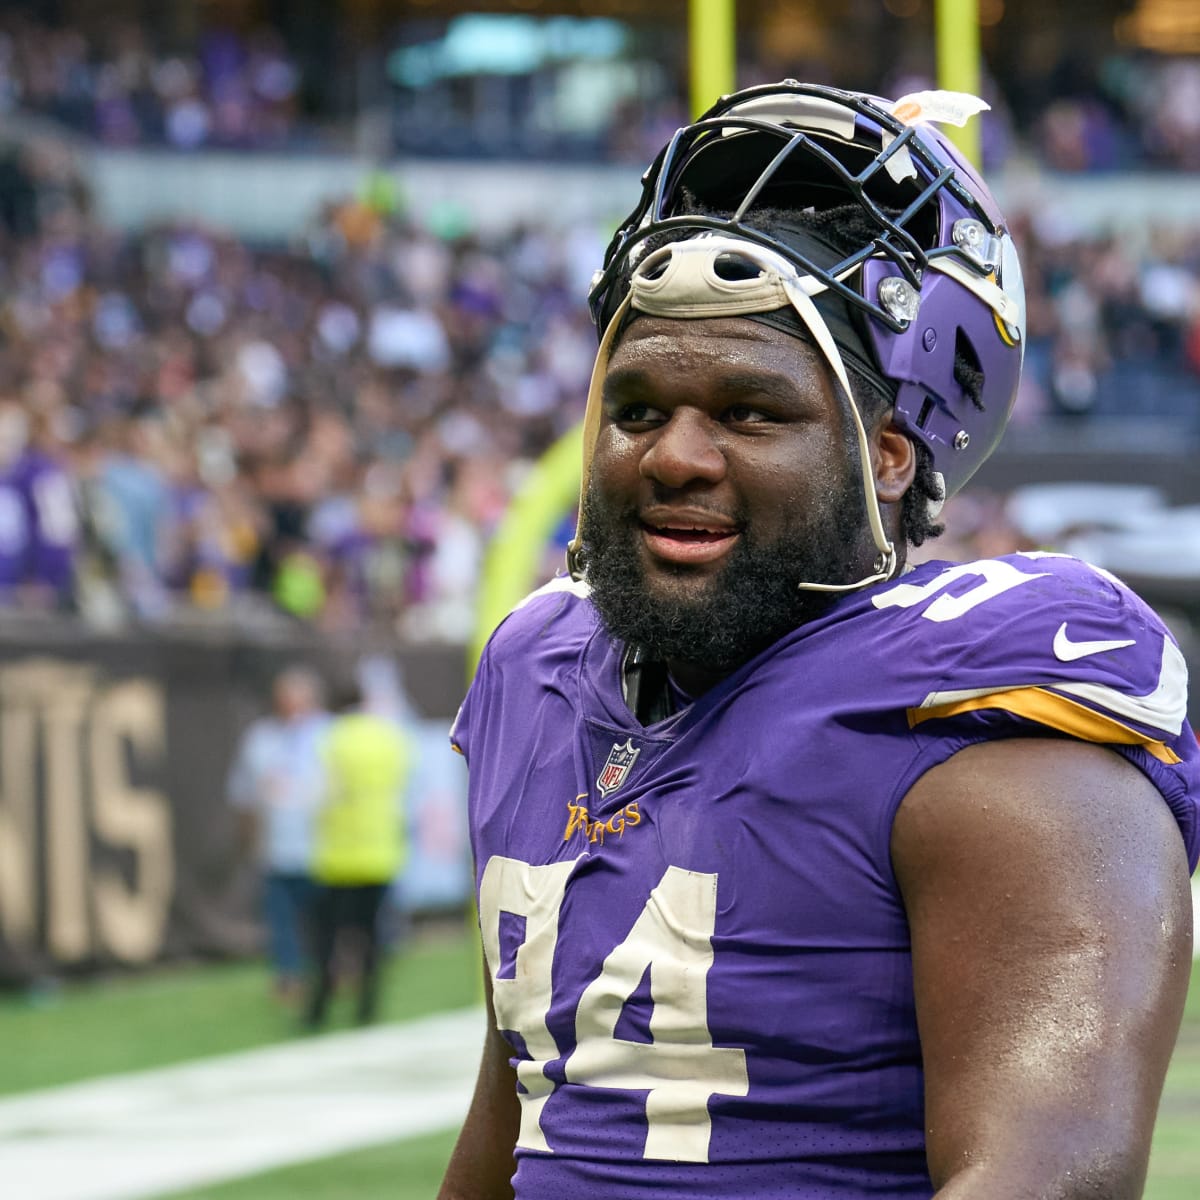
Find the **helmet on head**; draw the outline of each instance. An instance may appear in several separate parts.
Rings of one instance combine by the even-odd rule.
[[[895,568],[895,552],[882,530],[862,422],[849,388],[846,365],[894,398],[894,421],[909,437],[927,447],[947,497],[958,490],[991,452],[1004,430],[1015,398],[1024,347],[1024,298],[1017,253],[1003,219],[984,182],[929,120],[963,119],[952,111],[964,98],[951,93],[922,93],[898,102],[790,80],[726,96],[696,122],[678,131],[644,175],[641,201],[615,234],[589,297],[602,342],[592,386],[595,393],[619,329],[631,311],[681,317],[744,315],[782,325],[779,314],[816,342],[846,392],[858,431],[871,525],[880,554],[875,575],[850,587],[888,577]],[[585,472],[598,425],[598,412],[585,425]],[[830,222],[845,227],[831,237]]]

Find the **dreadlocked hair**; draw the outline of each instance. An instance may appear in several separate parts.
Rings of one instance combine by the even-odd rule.
[[[767,206],[753,207],[755,228],[786,244],[789,230],[808,228],[829,243],[835,253],[849,255],[878,236],[879,226],[856,205],[844,205],[822,210],[796,210]],[[946,526],[935,518],[945,498],[944,486],[934,466],[932,454],[924,444],[912,438],[916,459],[915,476],[901,503],[901,533],[908,545],[916,547],[943,534]],[[883,388],[879,380],[868,378],[848,364],[854,400],[867,427],[876,422],[895,404],[895,393]],[[627,255],[615,285],[618,295],[627,292],[637,261],[663,246],[696,236],[697,228],[683,226],[654,233]],[[977,364],[958,351],[954,363],[954,378],[978,410],[984,409],[982,398],[984,375]],[[732,213],[703,206],[685,187],[683,194],[682,212],[716,220],[728,220]],[[632,320],[636,314],[626,313],[625,324]]]

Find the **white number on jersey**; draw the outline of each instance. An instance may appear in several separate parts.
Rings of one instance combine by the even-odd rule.
[[[576,1047],[565,1063],[566,1078],[573,1084],[647,1092],[645,1158],[707,1162],[712,1124],[706,1106],[712,1094],[743,1096],[749,1089],[744,1050],[713,1045],[707,1017],[707,973],[713,962],[712,940],[716,918],[717,875],[668,867],[625,939],[608,955],[597,978],[584,989],[576,1013]],[[479,895],[485,948],[492,977],[498,1028],[519,1032],[533,1061],[521,1062],[517,1074],[529,1093],[522,1096],[522,1123],[517,1145],[549,1151],[540,1123],[541,1112],[554,1087],[543,1068],[558,1052],[545,1022],[551,996],[550,972],[561,904],[573,862],[540,867],[497,856],[488,861]],[[623,1009],[648,969],[653,1008],[649,1023],[652,1043],[618,1039],[615,1031]],[[496,978],[500,963],[499,924],[501,910],[527,918],[525,942],[517,953],[513,979]]]
[[[953,566],[941,572],[925,584],[898,584],[872,599],[872,603],[879,609],[894,607],[910,608],[932,599],[931,603],[920,615],[924,618],[938,623],[958,619],[988,600],[1044,576],[1044,573],[1028,574],[1001,560],[980,560]],[[964,577],[978,577],[980,582],[959,595],[937,595],[951,584]]]
[[[567,1080],[594,1086],[647,1091],[646,1110],[648,1128],[644,1158],[707,1162],[711,1124],[706,1102],[714,1094],[745,1096],[749,1088],[744,1050],[713,1045],[707,1019],[707,973],[713,962],[711,939],[715,929],[717,875],[687,871],[671,866],[656,886],[626,939],[609,954],[598,977],[583,992],[576,1017],[577,1046],[565,1065]],[[653,1043],[617,1039],[614,1033],[623,1008],[649,967],[653,1009],[649,1024]]]
[[[568,877],[576,864],[572,861],[539,866],[496,855],[487,862],[480,887],[480,912],[485,954],[493,984],[493,999],[498,1028],[520,1034],[531,1058],[518,1062],[517,1075],[526,1092],[521,1096],[521,1126],[516,1145],[544,1151],[549,1150],[540,1126],[540,1114],[555,1085],[544,1074],[545,1065],[560,1055],[546,1022],[552,991],[551,971],[558,932],[558,918]],[[500,915],[503,911],[526,919],[525,938],[516,953],[513,978],[497,978],[501,963]]]

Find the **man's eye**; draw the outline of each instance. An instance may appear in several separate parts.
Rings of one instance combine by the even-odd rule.
[[[768,422],[771,418],[761,410],[746,404],[731,405],[725,412],[725,420],[736,424]]]
[[[614,414],[614,419],[620,423],[637,424],[652,422],[661,418],[661,414],[646,403],[628,403],[619,407]]]

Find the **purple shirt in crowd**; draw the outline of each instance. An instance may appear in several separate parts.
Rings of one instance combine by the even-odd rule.
[[[0,594],[23,585],[46,587],[64,602],[71,595],[79,529],[75,491],[70,476],[54,459],[36,450],[25,450],[0,477]]]

